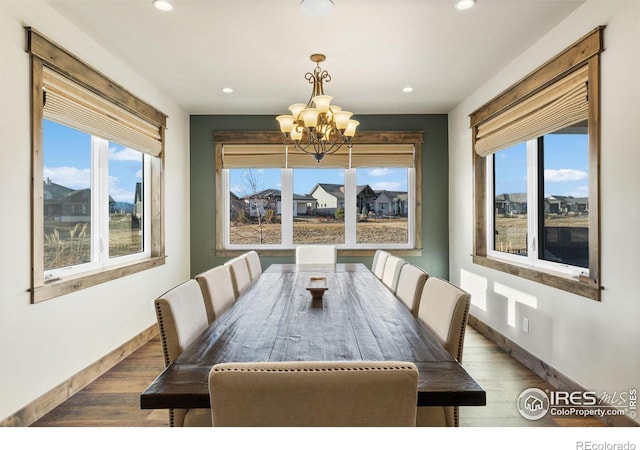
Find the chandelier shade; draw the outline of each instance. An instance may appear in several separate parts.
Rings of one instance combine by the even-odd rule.
[[[321,54],[314,54],[309,58],[317,64],[313,71],[305,74],[305,79],[313,85],[311,97],[306,104],[298,103],[289,106],[290,114],[277,116],[276,119],[279,123],[281,132],[294,144],[297,149],[313,156],[318,163],[327,155],[333,153],[345,145],[351,148],[351,139],[354,135],[359,122],[351,118],[352,112],[344,111],[338,105],[331,105],[332,96],[324,95],[323,82],[331,82],[331,77],[326,70],[321,69],[319,63],[327,58]]]

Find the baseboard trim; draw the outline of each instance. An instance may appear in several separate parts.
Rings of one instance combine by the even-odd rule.
[[[468,318],[468,325],[472,327],[516,360],[532,371],[557,389],[569,391],[586,391],[588,390],[557,370],[553,367],[533,355],[526,350],[497,331],[476,317],[470,314]],[[629,417],[625,416],[612,416],[599,418],[609,426],[622,427],[638,427],[640,424]]]
[[[111,352],[36,399],[15,413],[0,421],[0,427],[24,427],[29,426],[88,385],[134,352],[158,334],[158,327],[154,324]]]

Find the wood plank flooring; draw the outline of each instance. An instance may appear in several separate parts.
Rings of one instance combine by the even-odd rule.
[[[139,395],[163,369],[163,362],[160,341],[157,336],[95,381],[33,424],[34,427],[168,427],[168,410],[141,410],[139,406]],[[549,384],[506,354],[470,326],[466,333],[463,366],[487,392],[487,405],[483,407],[461,407],[460,414],[462,427],[578,427],[598,427],[606,425],[596,418],[569,417],[557,418],[547,416],[539,421],[530,421],[521,417],[515,406],[517,397],[526,388],[554,389]]]

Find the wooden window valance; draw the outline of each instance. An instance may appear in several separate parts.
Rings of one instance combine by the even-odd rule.
[[[86,89],[63,76],[45,67],[43,71],[43,80],[44,98],[43,113],[44,117],[57,122],[118,143],[155,156],[159,156],[162,150],[162,133],[161,128],[143,120]]]
[[[472,129],[474,151],[482,157],[516,144],[553,132],[588,119],[590,114],[589,95],[590,90],[589,81],[590,76],[589,61],[603,51],[602,27],[598,27],[553,59],[472,113],[470,119]]]
[[[37,74],[35,95],[42,98],[41,106],[43,117],[119,143],[158,157],[162,152],[164,145],[164,134],[167,116],[163,113],[134,95],[96,70],[81,62],[74,56],[31,28],[27,27],[27,52],[41,64],[42,72]]]

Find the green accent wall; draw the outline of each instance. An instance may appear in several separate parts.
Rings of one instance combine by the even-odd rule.
[[[419,115],[358,115],[360,131],[421,131],[425,132],[422,153],[422,231],[423,249],[422,256],[406,256],[406,260],[422,268],[432,275],[448,279],[449,256],[448,213],[448,118],[446,114],[423,114]],[[215,145],[212,135],[218,131],[272,131],[279,130],[274,115],[191,115],[190,120],[190,232],[191,276],[225,262],[229,257],[217,257],[215,253]],[[273,263],[293,263],[294,259],[293,253],[291,257],[262,257],[263,267]],[[340,257],[338,262],[363,262],[370,267],[372,257]]]

